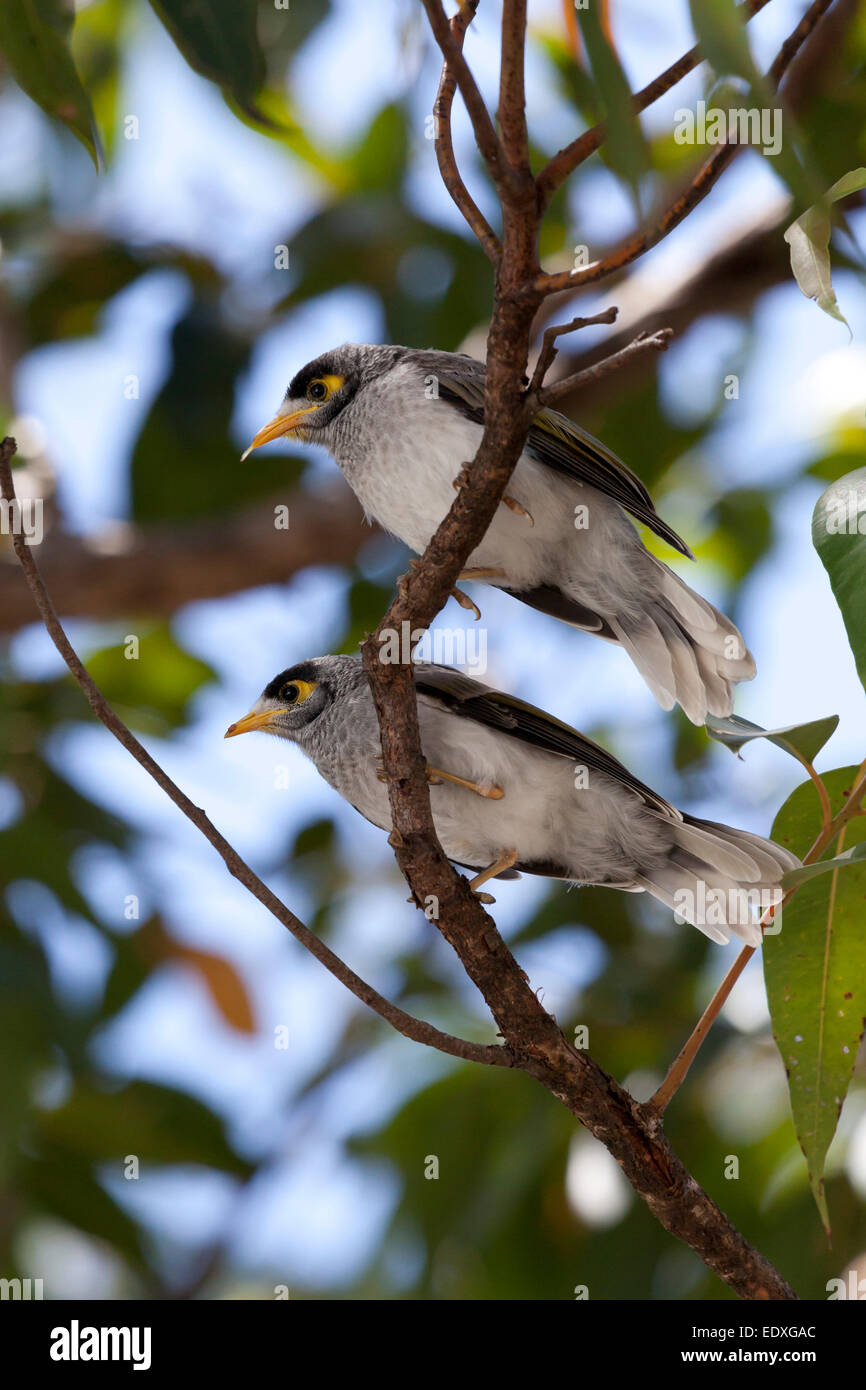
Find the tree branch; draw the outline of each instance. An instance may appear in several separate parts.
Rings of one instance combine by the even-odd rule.
[[[498,264],[502,248],[498,237],[470,194],[460,174],[454,151],[451,127],[451,114],[457,83],[456,74],[446,58],[443,67],[433,109],[434,119],[434,148],[441,177],[447,190],[486,254],[494,266]],[[455,43],[462,49],[465,33],[477,10],[479,0],[465,0],[459,11],[449,22]]]
[[[474,944],[481,960],[481,975],[494,975],[506,1008],[511,991],[518,995],[514,1018],[521,1030],[526,1019],[527,1071],[544,1070],[544,1084],[561,1097],[607,1144],[663,1225],[703,1253],[707,1263],[748,1297],[793,1298],[793,1294],[759,1252],[753,1250],[724,1219],[707,1196],[701,1192],[664,1141],[658,1117],[639,1106],[590,1060],[567,1045],[553,1020],[540,1005],[491,923],[490,930]],[[355,974],[272,893],[211,823],[167,775],[112,710],[68,641],[25,538],[14,533],[13,546],[46,629],[97,717],[217,851],[231,875],[244,885],[340,982],[404,1036],[461,1059],[506,1066],[515,1065],[515,1058],[507,1046],[484,1046],[448,1035],[400,1010]],[[0,447],[0,495],[11,505],[16,498],[10,463],[15,451],[15,441],[7,437]],[[470,905],[489,921],[464,886]],[[504,963],[509,988],[500,988]]]
[[[631,1099],[591,1058],[570,1045],[538,999],[482,905],[447,860],[436,835],[421,744],[415,690],[410,666],[382,660],[383,643],[407,621],[412,629],[427,627],[446,600],[461,568],[486,531],[524,445],[529,421],[523,387],[537,297],[531,289],[536,273],[537,205],[524,197],[526,167],[517,167],[515,184],[501,197],[504,237],[488,341],[483,436],[474,460],[464,468],[455,502],[430,541],[419,564],[402,578],[396,596],[375,632],[362,643],[362,657],[377,710],[393,828],[390,841],[417,905],[437,905],[436,924],[487,1002],[515,1063],[553,1093],[613,1153],[629,1180],[667,1230],[684,1240],[744,1298],[792,1299],[796,1296],[765,1258],[750,1246],[693,1180],[665,1140],[659,1116]],[[522,6],[505,1],[508,32]],[[499,111],[504,126],[518,113]]]
[[[614,305],[609,308],[591,317],[576,317],[566,323],[548,326],[544,331],[542,345],[527,392],[528,401],[533,401],[543,384],[548,371],[552,365],[558,351],[557,340],[561,337],[579,330],[584,327],[602,324],[613,324],[616,320],[619,311]]]
[[[685,275],[669,265],[664,276],[637,273],[623,280],[616,289],[620,310],[615,331],[601,344],[579,352],[563,350],[556,364],[559,370],[578,379],[585,368],[596,364],[602,356],[618,351],[642,333],[652,333],[659,322],[670,325],[679,338],[693,322],[715,312],[744,313],[764,290],[790,279],[790,256],[781,234],[790,221],[788,199],[780,198],[779,203],[749,221],[745,232],[736,232],[708,250],[707,259]],[[585,388],[578,384],[559,408],[568,412],[586,403],[594,405],[611,393],[605,384],[599,393],[594,382],[590,400],[584,401]],[[628,390],[649,358],[637,357],[628,362],[624,377],[617,377],[613,390],[620,394],[626,379]]]
[[[605,257],[584,267],[551,274],[542,273],[531,286],[526,288],[527,293],[550,295],[599,281],[615,273],[653,248],[681,223],[707,195],[743,146],[729,140],[719,146],[697,171],[684,189],[653,225],[637,233]],[[766,76],[771,88],[777,90],[788,68],[834,0],[813,0],[812,5],[782,45]]]
[[[192,803],[114,712],[77,655],[60,622],[27,541],[19,532],[13,532],[13,545],[40,616],[53,643],[90,704],[95,715],[184,814],[196,826],[222,858],[228,870],[325,968],[358,998],[404,1036],[459,1058],[495,1065],[512,1065],[508,1050],[498,1045],[484,1046],[446,1034],[392,1004],[357,975],[281,902],[220,834],[203,811]],[[7,436],[0,445],[0,494],[11,505],[16,497],[10,462],[16,451],[15,440]]]
[[[422,0],[432,32],[441,50],[445,64],[453,75],[471,120],[476,141],[495,186],[501,193],[508,187],[510,170],[503,146],[474,78],[465,60],[462,50],[462,36],[458,38],[445,15],[441,0]]]
[[[650,335],[640,334],[623,348],[579,372],[562,378],[528,397],[527,407],[533,417],[540,408],[553,404],[576,390],[597,382],[623,366],[634,358],[648,352],[666,351],[673,334],[672,328],[663,328]]]
[[[506,0],[502,9],[500,83],[498,116],[506,158],[518,177],[522,179],[529,171],[529,147],[525,108],[524,41],[527,18],[527,0]]]
[[[607,122],[601,122],[582,133],[578,138],[562,149],[546,164],[537,177],[537,183],[540,206],[546,208],[555,192],[572,172],[606,141],[608,133]],[[632,97],[632,110],[635,115],[640,114],[664,95],[703,61],[699,46],[695,45],[646,86]],[[770,0],[747,0],[740,8],[745,23],[767,5]]]

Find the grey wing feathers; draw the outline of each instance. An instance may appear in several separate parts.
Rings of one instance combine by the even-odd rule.
[[[608,621],[584,604],[550,585],[540,585],[528,590],[517,590],[500,585],[501,590],[538,611],[554,617],[579,629],[589,632],[610,642],[619,643],[620,639],[614,632]]]
[[[611,498],[687,558],[694,559],[694,555],[683,539],[659,517],[649,492],[638,476],[603,444],[560,413],[545,408],[536,416],[528,438],[528,451],[544,464],[582,483],[587,483]]]
[[[638,476],[602,443],[559,412],[545,408],[536,416],[527,440],[527,450],[537,461],[581,483],[588,484],[612,499],[683,555],[694,560],[694,555],[680,536],[659,517],[649,492]],[[483,423],[485,372],[484,365],[469,356],[432,352],[422,354],[431,373],[436,376],[440,395],[450,400],[478,423]]]
[[[569,758],[575,763],[603,773],[637,796],[647,805],[670,819],[682,820],[681,813],[662,797],[632,775],[617,759],[567,724],[515,697],[497,691],[451,668],[418,662],[414,666],[414,676],[417,690],[445,704],[453,712],[550,752]]]

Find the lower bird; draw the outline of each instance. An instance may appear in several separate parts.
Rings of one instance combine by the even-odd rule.
[[[419,662],[413,668],[435,828],[445,853],[455,864],[477,871],[470,885],[477,891],[492,877],[515,877],[518,871],[634,892],[647,891],[718,943],[728,943],[731,932],[753,946],[761,944],[760,914],[781,900],[781,875],[800,864],[796,856],[768,839],[683,813],[635,777],[608,752],[553,716],[450,668]],[[392,825],[375,705],[361,661],[337,654],[304,661],[276,675],[247,715],[229,727],[226,738],[258,729],[296,743],[331,786],[373,824],[389,831]]]
[[[735,625],[644,547],[631,516],[692,560],[689,547],[658,514],[645,485],[609,449],[559,412],[543,408],[536,416],[506,494],[481,544],[470,556],[461,578],[495,585],[534,608],[623,647],[664,709],[679,703],[692,723],[703,724],[708,714],[725,717],[733,708],[733,683],[754,677],[755,663]],[[245,455],[272,439],[287,436],[322,444],[331,452],[368,515],[420,555],[451,505],[463,466],[474,458],[483,432],[485,365],[466,355],[394,346],[344,345],[311,361],[292,379],[275,418],[257,433]]]

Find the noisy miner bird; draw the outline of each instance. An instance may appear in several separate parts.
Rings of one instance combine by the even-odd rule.
[[[728,943],[730,931],[753,946],[761,943],[758,912],[779,901],[781,874],[800,863],[793,854],[762,837],[682,813],[637,779],[609,753],[551,715],[449,668],[420,662],[413,667],[434,821],[443,850],[455,864],[477,871],[470,885],[476,890],[493,877],[516,877],[517,871],[653,895],[718,943]],[[334,654],[301,662],[275,676],[248,714],[228,728],[226,738],[257,729],[293,741],[308,755],[326,781],[371,822],[385,830],[392,825],[376,712],[366,675],[358,658]]]
[[[755,663],[735,625],[645,548],[627,512],[685,556],[694,558],[688,546],[658,515],[643,482],[604,445],[555,410],[542,409],[535,418],[502,504],[460,578],[488,582],[539,610],[626,649],[661,706],[668,710],[678,701],[692,723],[731,713],[733,683],[754,677]],[[420,555],[451,505],[462,467],[474,458],[483,430],[485,366],[467,355],[394,346],[346,345],[317,357],[293,378],[275,418],[256,435],[245,454],[282,435],[322,444],[330,451],[368,514]],[[454,593],[466,606],[475,607],[459,590]]]

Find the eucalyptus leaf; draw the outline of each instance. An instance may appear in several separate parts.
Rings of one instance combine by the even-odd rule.
[[[830,485],[818,500],[813,514],[812,529],[813,543],[828,574],[834,596],[840,609],[861,682],[866,689],[866,466],[847,474]]]
[[[122,709],[129,724],[163,735],[184,723],[188,701],[214,674],[211,668],[185,650],[176,640],[167,624],[139,625],[133,648],[126,636],[88,656],[88,669],[112,705]]]
[[[612,168],[630,185],[638,208],[640,180],[649,165],[649,158],[639,119],[633,112],[630,85],[614,48],[604,32],[598,7],[590,6],[577,12],[581,34],[585,44],[595,83],[603,105],[608,128],[607,147]]]
[[[782,930],[765,938],[762,953],[773,1032],[786,1069],[795,1129],[808,1164],[810,1185],[823,1222],[829,1233],[829,1217],[824,1190],[824,1164],[853,1072],[866,1015],[866,934],[863,930],[863,903],[866,896],[866,858],[859,857],[842,872],[837,868],[803,883],[777,917]],[[777,815],[771,833],[774,840],[802,856],[806,853],[815,836],[815,800],[812,782],[804,782],[792,793]],[[857,768],[841,768],[823,776],[835,814],[852,788]],[[866,821],[862,817],[847,824],[827,854],[866,847]]]
[[[740,717],[733,715],[726,717],[707,716],[706,729],[710,737],[722,743],[736,753],[748,742],[758,738],[765,738],[801,761],[812,762],[834,732],[839,722],[839,716],[835,715],[798,725],[785,726],[771,730],[767,730]]]
[[[735,4],[733,0],[689,0],[689,8],[693,26],[702,54],[708,61],[718,77],[729,76],[742,77],[752,89],[757,88],[761,80],[752,55],[747,31],[742,14],[743,7]]]
[[[802,866],[786,873],[781,880],[782,887],[787,890],[820,875],[866,860],[866,842],[856,845],[831,859],[820,861],[816,863]]]
[[[811,206],[787,228],[783,237],[790,247],[791,265],[795,280],[806,297],[815,301],[822,310],[848,326],[846,320],[839,309],[832,283],[829,247],[831,234],[830,207],[834,202],[866,187],[866,167],[860,167],[849,172],[832,185],[820,201]]]
[[[51,117],[60,121],[78,138],[89,152],[98,170],[101,158],[101,147],[91,103],[78,74],[68,43],[74,17],[74,6],[70,0],[3,0],[0,10],[0,48],[18,85]]]
[[[256,98],[267,80],[266,59],[257,34],[257,0],[150,0],[151,5],[189,65],[197,72],[215,83],[236,102],[242,111],[265,124],[272,124],[256,105]]]

